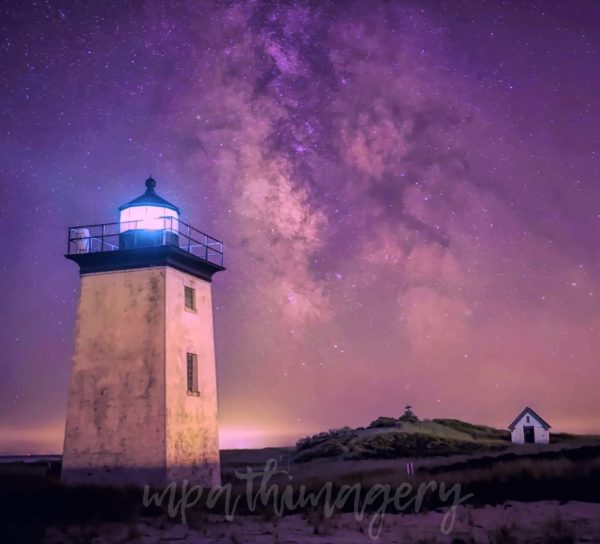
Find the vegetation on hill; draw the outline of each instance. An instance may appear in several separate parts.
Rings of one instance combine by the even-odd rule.
[[[405,412],[398,418],[384,416],[380,417],[373,421],[369,424],[369,428],[393,427],[403,423],[411,423],[415,424],[419,423],[419,419],[412,411],[412,406],[408,404],[405,408]]]
[[[433,419],[432,422],[464,433],[469,435],[475,439],[506,440],[510,440],[510,431],[498,429],[487,426],[468,423],[460,420],[452,419]]]
[[[332,440],[343,441],[346,439],[352,439],[357,433],[347,426],[339,429],[334,429],[314,435],[302,438],[297,441],[296,446],[297,451],[301,451],[309,449]]]
[[[444,456],[449,455],[468,454],[478,451],[489,451],[503,449],[506,445],[476,441],[460,440],[449,438],[445,438],[425,433],[403,432],[393,431],[395,432],[384,433],[368,436],[354,442],[351,457],[357,459],[367,459],[374,458],[378,459],[408,457],[426,457],[439,455]]]
[[[389,417],[380,417],[375,420],[369,424],[369,428],[376,428],[393,427],[398,425],[399,421],[397,418]]]
[[[352,429],[348,427],[332,430],[303,438],[297,442],[295,461],[304,462],[319,458],[376,459],[407,457],[441,456],[472,453],[482,451],[495,451],[507,447],[510,436],[509,432],[481,425],[477,425],[454,419],[438,419],[421,421],[411,410],[411,406],[407,406],[404,414],[399,417],[380,417],[371,422],[367,428]]]

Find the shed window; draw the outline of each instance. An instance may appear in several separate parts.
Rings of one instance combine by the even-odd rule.
[[[187,390],[188,394],[193,395],[199,395],[198,380],[198,374],[197,355],[193,353],[187,353]]]
[[[184,287],[185,309],[196,310],[195,290],[194,288],[187,286]]]
[[[530,423],[530,417],[528,414],[526,417],[526,422],[529,423]]]

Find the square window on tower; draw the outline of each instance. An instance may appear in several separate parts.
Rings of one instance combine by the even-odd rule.
[[[189,395],[199,395],[198,380],[198,374],[197,355],[193,353],[187,353],[187,391]]]
[[[195,311],[196,309],[195,289],[185,285],[184,289],[185,309]]]

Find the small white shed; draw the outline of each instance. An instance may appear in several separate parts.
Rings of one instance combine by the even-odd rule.
[[[535,443],[545,444],[549,443],[549,430],[551,426],[544,420],[530,407],[526,407],[513,421],[508,428],[511,432],[511,436],[512,442],[516,444]]]

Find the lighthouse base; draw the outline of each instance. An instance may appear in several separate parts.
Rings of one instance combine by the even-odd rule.
[[[220,484],[220,471],[218,441],[216,376],[213,333],[211,283],[169,266],[85,273],[81,278],[72,374],[69,392],[63,458],[62,480],[69,484],[93,484],[123,486],[161,486],[186,479],[191,483],[207,487]],[[189,391],[189,354],[193,354],[197,362],[196,391]],[[195,295],[194,308],[186,308],[186,294],[191,288]]]

